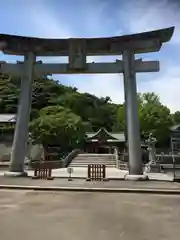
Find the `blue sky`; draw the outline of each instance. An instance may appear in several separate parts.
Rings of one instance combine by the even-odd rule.
[[[0,17],[0,33],[49,38],[87,37],[104,37],[135,33],[163,28],[171,26],[175,26],[175,32],[171,41],[163,46],[160,52],[150,54],[142,55],[144,60],[160,60],[160,73],[147,73],[137,74],[137,83],[139,92],[144,92],[153,91],[160,95],[161,101],[169,107],[172,112],[180,109],[180,21],[179,6],[174,2],[170,0],[171,4],[165,0],[157,1],[137,0],[43,0],[1,0]],[[123,88],[123,76],[117,74],[109,75],[57,75],[53,77],[62,83],[68,85],[76,86],[80,92],[89,92],[98,96],[110,96],[113,102],[119,103],[123,102],[124,97]],[[14,62],[23,58],[4,55],[0,52],[0,61]],[[115,57],[108,57],[88,58],[88,61],[113,61],[120,56]],[[58,62],[66,61],[66,59],[54,58],[43,58],[43,62]]]

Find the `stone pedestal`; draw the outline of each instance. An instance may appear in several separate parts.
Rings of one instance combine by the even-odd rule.
[[[127,174],[127,176],[126,174],[124,178],[125,180],[134,181],[145,181],[149,180],[149,177],[146,175],[141,174],[143,175],[139,175]]]
[[[5,172],[4,175],[6,177],[27,177],[28,176],[27,172],[12,172],[8,171],[10,172]]]

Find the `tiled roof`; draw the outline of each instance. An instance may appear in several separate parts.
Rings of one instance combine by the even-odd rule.
[[[99,133],[103,131],[108,135],[109,135],[110,138],[113,138],[113,139],[111,139],[107,140],[109,141],[113,141],[113,140],[114,139],[114,141],[116,141],[125,142],[125,134],[123,132],[119,132],[113,133],[115,132],[111,133],[113,132],[108,132],[106,129],[102,128],[100,129],[96,132],[88,132],[86,133],[87,137],[87,139],[92,139],[90,140],[96,141],[96,137]]]

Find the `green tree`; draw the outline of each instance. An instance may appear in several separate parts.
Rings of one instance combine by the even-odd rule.
[[[81,93],[77,92],[77,88],[68,87],[61,84],[57,81],[45,77],[34,79],[33,88],[32,99],[31,120],[38,118],[40,110],[48,106],[62,106],[65,108],[69,108],[72,112],[81,117],[83,121],[89,123],[92,127],[94,132],[100,128],[100,127],[104,127],[111,131],[116,117],[116,113],[117,105],[112,103],[110,97],[103,98],[99,98],[95,96],[88,93]],[[20,78],[11,78],[7,76],[0,74],[0,109],[1,113],[17,113],[17,109],[18,101],[20,90]]]
[[[20,93],[19,89],[20,81],[16,81],[18,80],[15,78],[13,79],[10,77],[9,76],[0,74],[0,112],[3,113],[15,113],[17,112],[17,108],[19,93]]]
[[[141,135],[142,137],[146,136],[151,132],[153,132],[157,139],[160,144],[164,144],[164,143],[168,142],[168,139],[170,131],[169,131],[172,124],[172,118],[170,112],[170,110],[160,102],[160,98],[154,93],[153,92],[151,93],[146,93],[140,94],[140,93],[137,95],[139,111],[140,127]],[[117,130],[122,130],[126,131],[126,125],[125,108],[125,104],[123,104],[118,107],[117,112],[116,121],[114,126],[114,130],[119,131]]]
[[[119,105],[119,107],[117,109],[116,119],[114,123],[113,130],[114,132],[119,131],[125,131],[126,129],[126,125],[125,110],[125,105],[123,104],[121,105]]]
[[[30,129],[34,142],[44,144],[42,145],[46,148],[47,145],[51,145],[55,144],[60,146],[62,152],[66,152],[70,151],[74,148],[79,144],[83,143],[85,135],[87,125],[82,121],[81,117],[73,113],[68,109],[62,107],[52,106],[42,109],[40,112],[40,117],[32,121],[30,125]]]
[[[30,117],[31,121],[38,120],[40,125],[40,120],[47,119],[54,121],[56,121],[52,118],[59,114],[64,116],[65,115],[73,114],[80,118],[87,131],[97,131],[99,128],[104,127],[109,131],[123,131],[126,129],[125,112],[124,104],[120,105],[112,103],[110,97],[100,98],[88,93],[79,93],[76,88],[64,86],[57,81],[55,81],[46,77],[42,77],[34,80],[33,86],[32,103],[32,108]],[[163,142],[167,137],[169,133],[169,127],[173,124],[180,124],[180,112],[177,112],[171,115],[169,109],[161,103],[160,98],[154,93],[146,93],[144,94],[138,94],[139,114],[142,134],[147,132],[154,131],[159,141]],[[15,78],[0,74],[0,113],[17,113],[17,108],[20,91],[20,78]]]
[[[99,128],[104,127],[108,130],[111,131],[115,119],[116,111],[117,106],[116,105],[109,102],[110,98],[108,97],[104,98],[100,98],[100,99],[92,95],[87,93],[81,94],[77,92],[68,92],[61,96],[56,100],[55,101],[62,106],[70,108],[74,113],[82,117],[83,121],[90,121],[94,131],[97,131]]]
[[[174,125],[179,124],[180,124],[180,111],[176,111],[176,112],[172,114],[172,120]]]
[[[170,128],[172,124],[172,120],[171,116],[170,111],[167,107],[162,104],[161,103],[159,97],[154,93],[145,93],[139,95],[140,99],[139,115],[140,121],[141,132],[143,133],[147,133],[152,132],[154,133],[159,143],[162,144],[167,141],[170,132]]]

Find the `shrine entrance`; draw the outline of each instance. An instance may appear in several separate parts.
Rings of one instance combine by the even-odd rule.
[[[112,153],[111,150],[111,148],[105,145],[103,146],[99,146],[98,148],[98,152],[96,153],[103,154],[107,154]]]
[[[9,170],[5,175],[16,176],[27,175],[24,171],[24,162],[28,133],[28,127],[31,105],[32,85],[34,76],[39,77],[50,74],[106,74],[111,73],[118,74],[122,73],[124,77],[125,106],[126,110],[127,133],[129,161],[129,175],[125,175],[127,179],[148,179],[143,174],[140,145],[140,135],[138,113],[137,91],[136,82],[136,73],[147,72],[155,72],[159,71],[159,61],[143,61],[135,58],[135,54],[140,54],[150,52],[155,52],[159,51],[163,43],[169,41],[173,35],[174,27],[170,28],[130,35],[106,38],[84,38],[62,39],[46,39],[0,34],[0,49],[4,54],[19,55],[24,56],[24,62],[13,64],[1,62],[0,67],[0,72],[4,74],[22,76],[21,89],[18,112],[11,157],[11,162]],[[104,56],[107,55],[122,55],[122,60],[117,59],[115,62],[103,63],[86,63],[87,56]],[[36,56],[68,56],[69,60],[68,63],[50,64],[46,64],[36,61]]]

